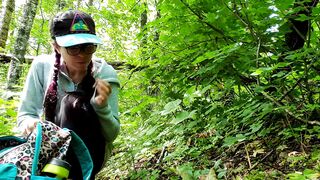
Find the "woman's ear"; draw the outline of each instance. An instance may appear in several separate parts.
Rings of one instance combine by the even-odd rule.
[[[61,48],[56,42],[55,40],[53,43],[52,41],[52,45],[55,51],[57,51],[60,55],[61,53],[60,48]]]

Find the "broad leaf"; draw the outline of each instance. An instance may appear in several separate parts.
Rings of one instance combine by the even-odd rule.
[[[179,106],[182,101],[179,99],[178,100],[172,101],[166,104],[163,111],[160,112],[161,115],[166,115],[176,111],[179,107]]]
[[[177,124],[182,122],[187,119],[193,119],[194,116],[196,111],[194,110],[195,111],[187,112],[189,111],[184,111],[177,114],[177,115],[171,122],[171,123],[176,125]]]

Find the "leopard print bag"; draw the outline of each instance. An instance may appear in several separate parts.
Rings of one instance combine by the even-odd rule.
[[[41,171],[44,167],[52,158],[56,158],[64,160],[67,152],[70,148],[75,153],[80,163],[83,176],[83,179],[88,179],[90,178],[93,166],[91,158],[87,148],[81,139],[72,131],[65,128],[63,129],[51,122],[47,121],[43,121],[38,123],[34,131],[29,135],[27,139],[24,139],[13,136],[8,136],[0,137],[0,179],[20,179],[25,180],[34,179],[32,180],[41,179],[56,179],[51,177],[45,177],[41,176]]]

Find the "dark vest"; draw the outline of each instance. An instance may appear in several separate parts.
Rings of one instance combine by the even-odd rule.
[[[102,134],[101,126],[98,117],[91,104],[90,105],[90,100],[93,94],[94,90],[93,86],[93,82],[88,84],[80,83],[78,87],[77,91],[71,92],[67,92],[66,96],[64,96],[61,102],[59,114],[56,117],[54,123],[61,127],[70,129],[74,131],[84,142],[88,148],[89,151],[92,158],[94,167],[91,179],[94,179],[94,175],[99,172],[102,167],[104,161],[105,153],[105,140]],[[70,178],[77,179],[82,179],[81,171],[80,166],[76,159],[74,155],[71,152],[67,154],[67,160],[72,166]]]

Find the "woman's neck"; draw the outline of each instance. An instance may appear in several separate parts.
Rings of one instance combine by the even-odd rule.
[[[87,70],[85,69],[79,69],[71,67],[69,67],[65,64],[64,63],[66,72],[67,73],[70,78],[71,78],[73,82],[77,84],[80,83],[85,76],[87,72]]]

